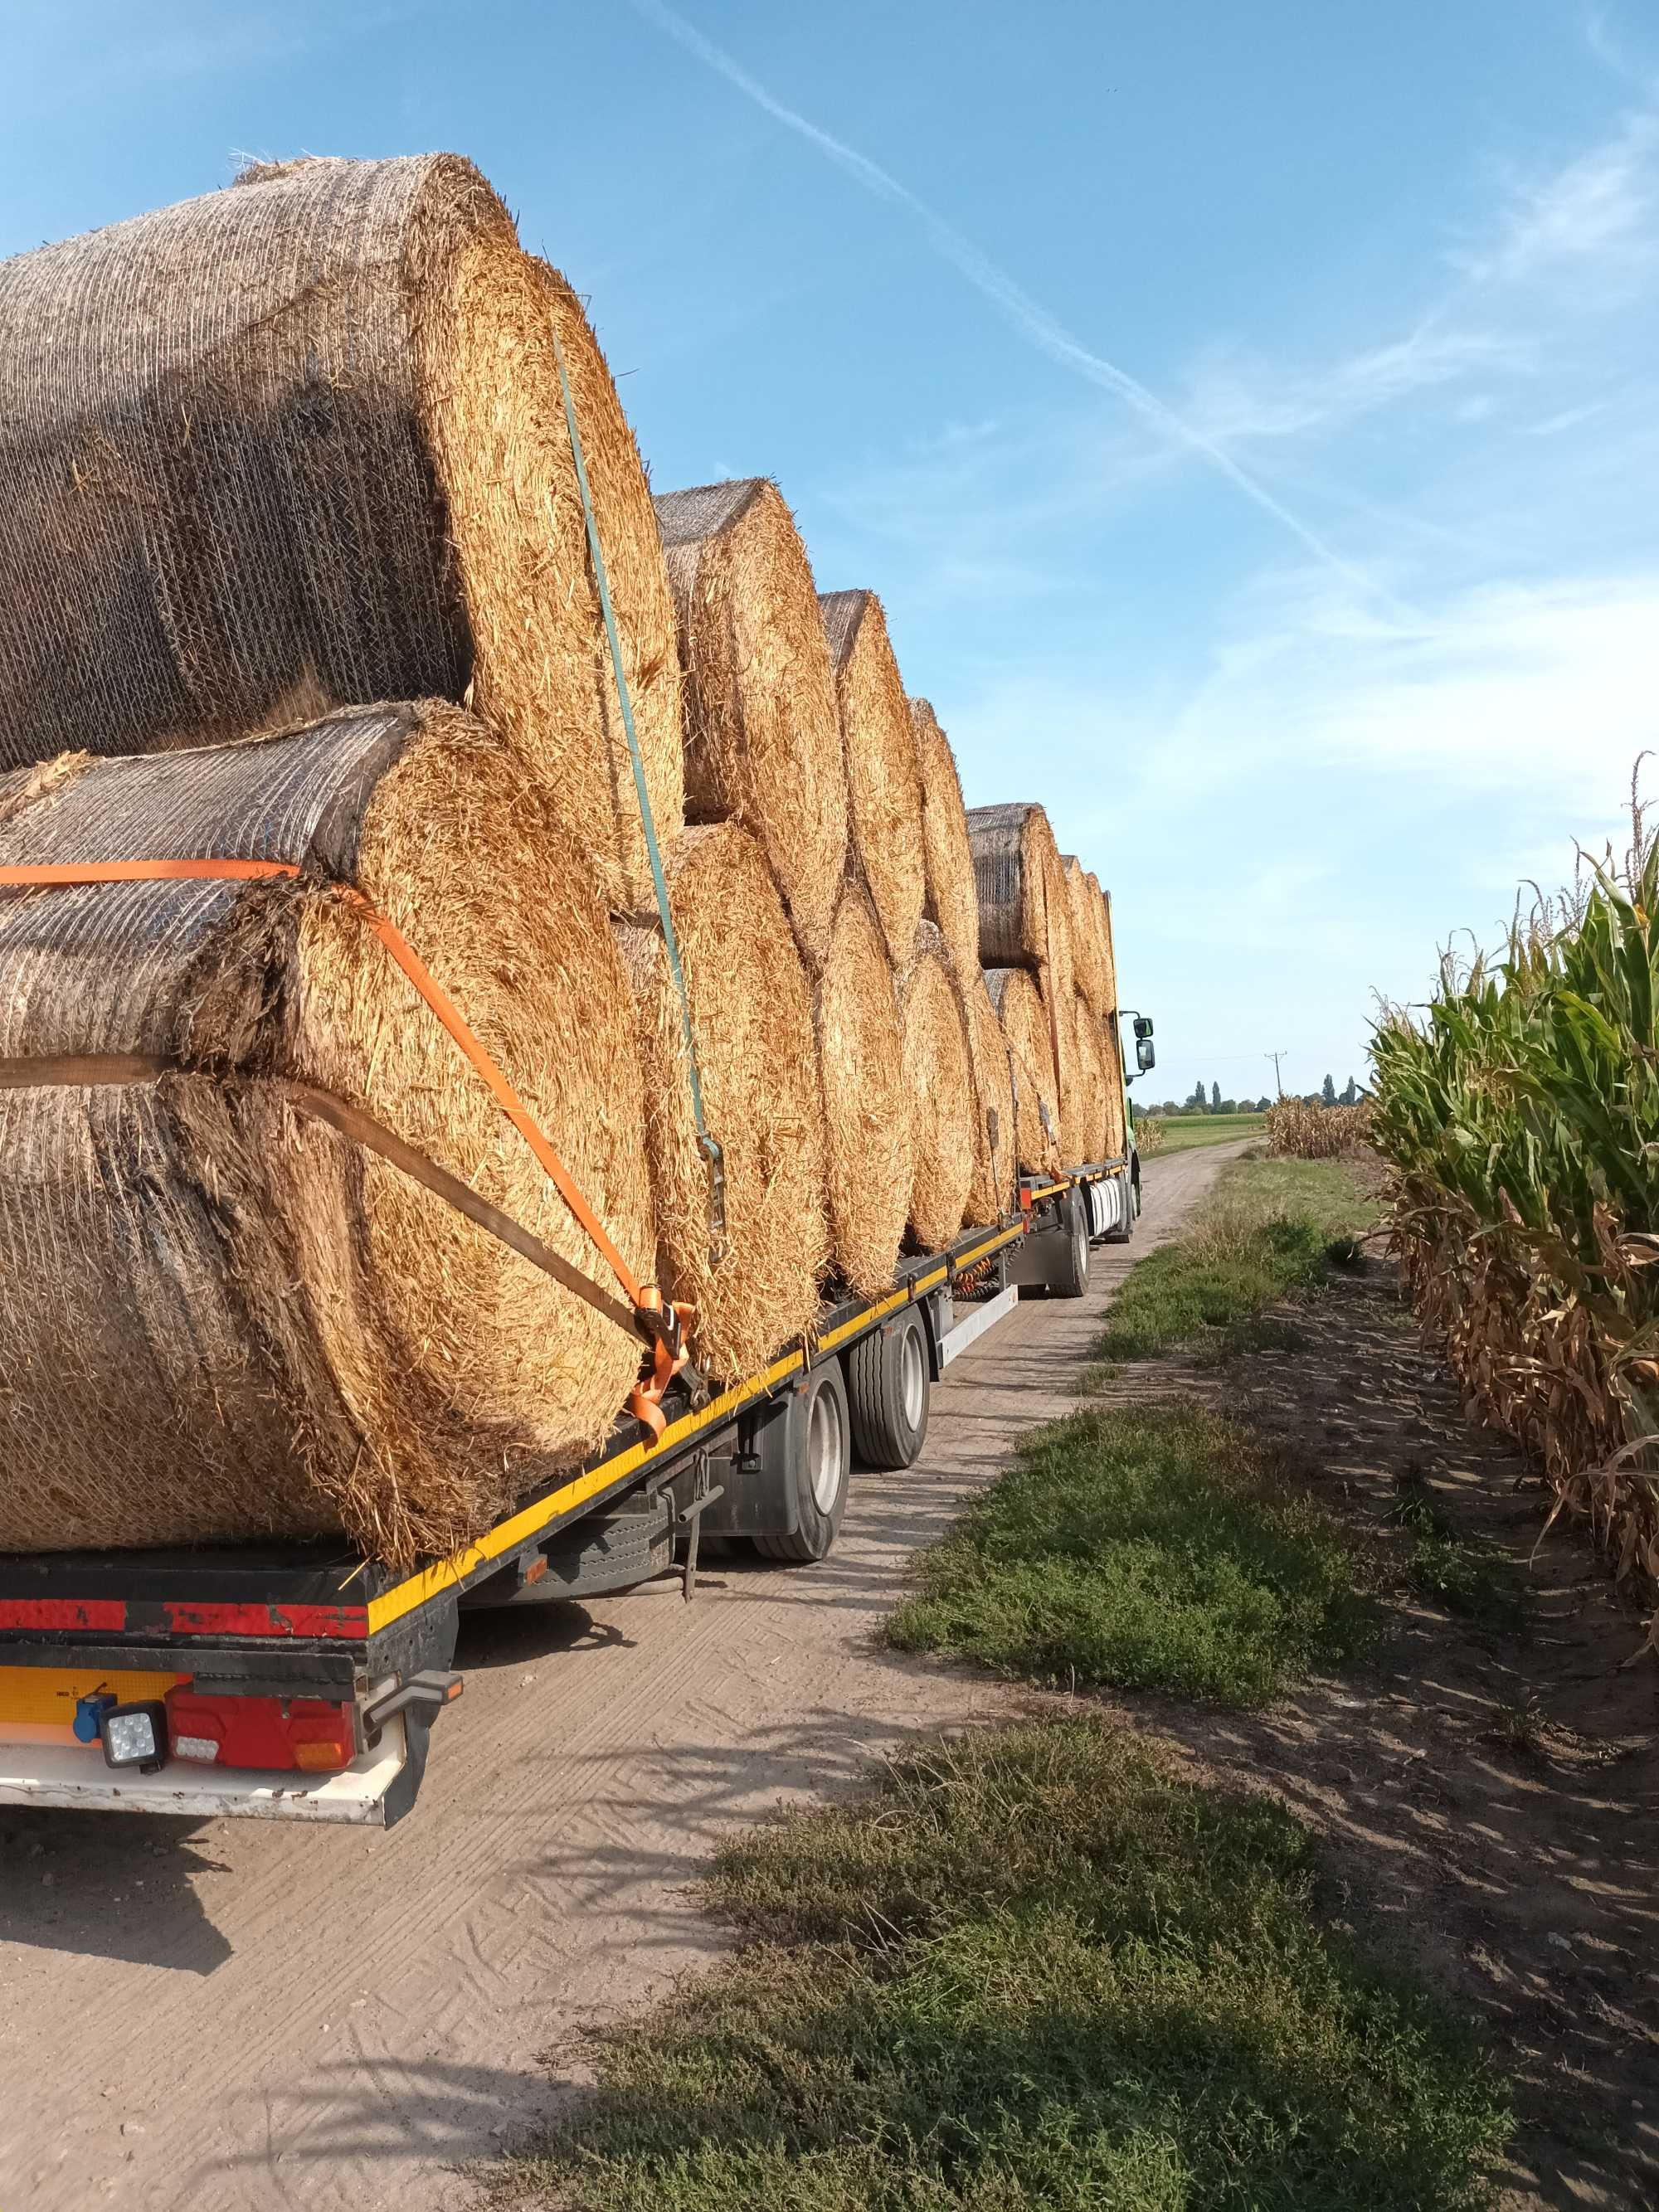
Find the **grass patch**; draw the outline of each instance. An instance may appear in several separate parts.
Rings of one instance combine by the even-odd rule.
[[[916,1562],[916,1588],[890,1617],[886,1633],[899,1648],[943,1652],[1036,1681],[1160,1689],[1236,1707],[1265,1704],[1310,1669],[1346,1662],[1367,1644],[1374,1625],[1355,1553],[1336,1524],[1302,1492],[1286,1484],[1262,1448],[1237,1425],[1196,1406],[1163,1406],[1081,1411],[1036,1431],[1023,1446],[1014,1467],[975,1499],[945,1540]]]
[[[495,2201],[592,2212],[1457,2212],[1490,2202],[1485,2178],[1510,2130],[1502,2087],[1470,2035],[1418,1987],[1381,1972],[1324,1914],[1309,1834],[1278,1807],[1198,1789],[1132,1738],[1086,1721],[1001,1729],[926,1748],[892,1766],[866,1803],[794,1816],[757,1830],[721,1857],[713,1899],[750,1933],[744,1952],[598,2045],[599,2089],[538,2156],[508,2167]]]
[[[1419,1468],[1408,1468],[1399,1475],[1392,1517],[1409,1532],[1412,1543],[1407,1577],[1419,1595],[1488,1631],[1514,1634],[1525,1629],[1527,1618],[1524,1582],[1512,1562],[1495,1551],[1461,1533],[1439,1504]]]
[[[1249,1348],[1237,1331],[1279,1301],[1318,1285],[1330,1265],[1352,1265],[1359,1255],[1356,1240],[1376,1224],[1378,1211],[1347,1162],[1247,1158],[1229,1164],[1185,1237],[1139,1261],[1123,1280],[1096,1348],[1097,1358],[1107,1364],[1161,1355],[1178,1346],[1196,1346],[1203,1355]],[[1085,1380],[1096,1388],[1105,1376],[1095,1369]]]
[[[1155,1148],[1158,1156],[1181,1150],[1227,1142],[1263,1133],[1266,1116],[1259,1113],[1225,1115],[1203,1115],[1156,1117],[1161,1133]]]

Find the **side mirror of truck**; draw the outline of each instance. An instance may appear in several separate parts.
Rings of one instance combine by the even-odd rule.
[[[1156,1053],[1154,1045],[1150,1036],[1138,1036],[1136,1046],[1136,1061],[1139,1071],[1143,1073],[1150,1071],[1156,1066]]]
[[[1137,1014],[1133,1019],[1133,1031],[1138,1045],[1152,1037],[1154,1031],[1154,1024],[1152,1017]],[[1149,1060],[1146,1064],[1149,1067],[1153,1063]]]

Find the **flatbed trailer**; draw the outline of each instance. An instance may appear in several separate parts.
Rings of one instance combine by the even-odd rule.
[[[461,1613],[614,1594],[674,1573],[691,1596],[704,1539],[748,1539],[769,1557],[810,1565],[834,1544],[853,1464],[902,1468],[919,1455],[927,1430],[928,1387],[1029,1288],[1078,1296],[1085,1285],[1091,1243],[1128,1240],[1139,1206],[1139,1166],[1132,1146],[1125,1156],[1020,1184],[1018,1211],[943,1250],[905,1260],[888,1295],[833,1306],[811,1337],[781,1350],[764,1371],[700,1402],[675,1383],[654,1440],[629,1418],[586,1466],[550,1475],[465,1551],[402,1575],[362,1559],[342,1542],[0,1556],[0,1804],[391,1826],[413,1806],[425,1771],[432,1723],[463,1687],[453,1665]]]

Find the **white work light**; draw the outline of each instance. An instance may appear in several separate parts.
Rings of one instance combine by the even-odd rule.
[[[137,1768],[142,1772],[156,1772],[164,1765],[167,1754],[167,1730],[165,1704],[156,1701],[112,1706],[102,1716],[100,1732],[106,1764],[112,1768]]]

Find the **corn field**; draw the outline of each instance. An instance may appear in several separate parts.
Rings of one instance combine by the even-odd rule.
[[[1502,956],[1459,963],[1443,955],[1439,985],[1422,1021],[1386,1007],[1372,1042],[1376,1079],[1372,1138],[1393,1170],[1392,1240],[1411,1293],[1480,1413],[1537,1457],[1556,1495],[1551,1519],[1565,1511],[1589,1523],[1616,1568],[1651,1598],[1659,1568],[1659,856],[1635,810],[1636,842],[1626,863],[1595,866],[1575,889],[1516,921]]]
[[[1312,1105],[1300,1099],[1282,1100],[1267,1109],[1263,1125],[1270,1153],[1314,1160],[1337,1158],[1370,1140],[1370,1102],[1352,1106]]]

